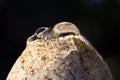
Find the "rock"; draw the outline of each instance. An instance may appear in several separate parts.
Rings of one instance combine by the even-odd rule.
[[[112,75],[110,70],[107,64],[99,54],[93,46],[80,35],[74,35],[70,34],[70,35],[63,36],[55,38],[45,39],[37,39],[33,41],[29,41],[31,38],[32,37],[28,38],[26,47],[22,54],[20,56],[15,63],[12,68],[8,75],[6,80],[112,80]],[[32,38],[34,36],[33,34]]]

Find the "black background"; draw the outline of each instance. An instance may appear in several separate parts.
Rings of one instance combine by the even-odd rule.
[[[116,80],[120,80],[119,76],[120,72],[119,67],[120,67],[119,58],[120,50],[119,52],[120,38],[120,1],[118,0],[47,0],[0,0],[0,33],[1,31],[0,38],[0,66],[0,80],[5,80],[6,77],[13,64],[15,61],[19,56],[24,49],[26,45],[26,39],[33,34],[36,30],[38,28],[42,26],[46,26],[50,27],[61,21],[69,21],[77,25],[79,28],[82,34],[88,38],[88,39],[96,48],[102,55],[109,65]]]

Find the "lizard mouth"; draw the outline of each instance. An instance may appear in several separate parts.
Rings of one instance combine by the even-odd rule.
[[[37,29],[35,33],[35,35],[39,38],[41,38],[42,34],[48,30],[48,28],[46,27],[41,27]]]
[[[31,43],[31,41],[35,41],[37,39],[42,39],[43,35],[44,33],[45,35],[45,32],[49,29],[46,27],[41,27],[39,28],[35,31],[35,33],[28,39]]]

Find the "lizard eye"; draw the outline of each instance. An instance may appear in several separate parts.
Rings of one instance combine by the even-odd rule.
[[[63,33],[58,36],[59,37],[61,37],[69,35],[75,35],[75,33],[69,32],[67,33]]]
[[[63,37],[69,35],[79,35],[80,33],[79,28],[78,30],[77,26],[72,23],[68,22],[62,22],[57,24],[52,28],[52,29],[49,34],[51,37],[52,38]]]

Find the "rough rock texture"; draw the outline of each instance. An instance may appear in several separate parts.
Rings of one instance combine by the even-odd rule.
[[[27,45],[25,49],[21,55],[17,60],[8,75],[7,80],[112,80],[112,76],[108,66],[106,63],[98,53],[92,46],[92,45],[87,42],[82,38],[80,36],[76,36],[70,35],[69,36],[61,37],[55,39],[43,40],[40,39],[32,42],[27,41]]]

